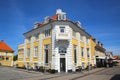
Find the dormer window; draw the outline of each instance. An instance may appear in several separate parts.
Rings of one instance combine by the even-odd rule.
[[[66,15],[64,14],[59,14],[58,16],[58,20],[66,20]]]
[[[64,12],[60,9],[59,8],[56,12],[57,15],[58,13],[58,20],[66,20],[66,13]]]

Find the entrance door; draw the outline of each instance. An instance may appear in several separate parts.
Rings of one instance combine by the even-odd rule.
[[[66,68],[65,70],[66,67],[65,64],[66,66],[65,62],[65,58],[60,58],[60,70],[61,72],[65,72]]]

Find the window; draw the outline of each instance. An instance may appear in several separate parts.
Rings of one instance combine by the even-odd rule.
[[[50,45],[46,45],[44,46],[45,50],[44,48],[45,52],[45,65],[48,65],[49,61],[49,57]]]
[[[76,33],[77,32],[73,31],[73,36],[76,37]]]
[[[2,56],[0,56],[0,61],[2,61]]]
[[[6,61],[9,61],[9,57],[6,57]]]
[[[38,57],[38,47],[37,45],[34,49],[34,56],[37,57]]]
[[[58,16],[58,20],[66,20],[66,15],[64,14],[59,14]]]
[[[60,27],[60,33],[64,33],[65,31],[65,27]]]
[[[82,69],[85,69],[85,64],[86,63],[82,62]]]
[[[44,32],[45,37],[51,36],[50,35],[50,29],[45,30],[45,34]]]
[[[86,38],[86,44],[89,44],[89,39]]]
[[[39,37],[39,34],[36,34],[35,36],[35,40],[38,41]]]
[[[31,40],[31,37],[29,37],[27,38],[28,42],[29,44]]]
[[[23,58],[24,56],[24,49],[19,49],[18,52],[19,53],[18,56],[19,58]]]
[[[24,56],[24,55],[20,53],[18,57],[21,58],[25,57]]]
[[[89,52],[89,48],[87,48],[87,57],[90,57]]]
[[[76,48],[78,47],[74,46],[74,63],[77,63],[77,53],[76,55],[77,51]]]
[[[81,56],[84,57],[84,49],[85,48],[81,47]]]
[[[81,34],[80,39],[82,42],[83,40],[83,36]]]
[[[30,57],[30,48],[28,48],[27,51],[27,57]]]
[[[2,60],[6,59],[3,57],[5,56],[0,56],[2,57]]]
[[[45,63],[48,63],[48,49],[45,49]]]
[[[66,48],[64,47],[59,47],[59,53],[67,53]]]

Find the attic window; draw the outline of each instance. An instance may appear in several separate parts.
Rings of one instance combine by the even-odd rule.
[[[66,15],[64,14],[59,14],[58,16],[58,20],[66,20]]]

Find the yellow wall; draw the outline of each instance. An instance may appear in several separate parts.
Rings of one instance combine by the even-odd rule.
[[[19,68],[20,67],[25,67],[25,62],[17,62]]]
[[[73,38],[72,41],[73,46],[74,45],[78,45],[78,40]]]
[[[34,46],[39,46],[39,41],[35,41],[34,44]]]
[[[6,51],[4,51],[0,52],[1,53],[3,53],[0,55],[4,56],[4,60],[0,60],[0,64],[4,66],[13,66],[13,60],[14,52],[8,52],[7,54],[7,58],[8,56],[9,60],[6,60]]]
[[[92,57],[95,56],[95,48],[96,44],[95,43],[92,39],[91,37],[90,39],[91,51],[91,55]]]
[[[38,61],[38,57],[33,57],[33,61]]]
[[[80,46],[83,47],[84,47],[84,42],[80,42]]]

